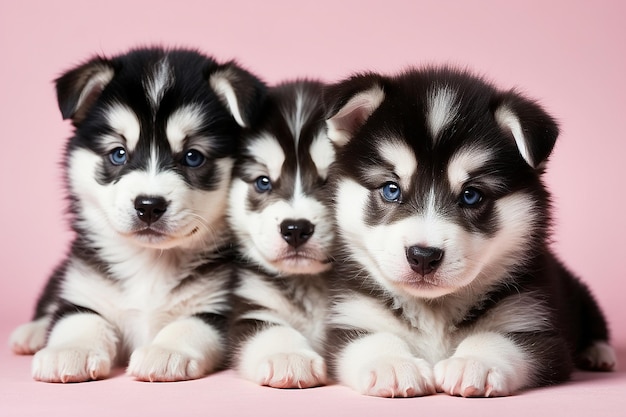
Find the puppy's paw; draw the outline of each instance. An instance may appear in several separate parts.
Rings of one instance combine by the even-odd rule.
[[[453,357],[436,363],[434,371],[438,391],[453,395],[467,397],[488,397],[507,396],[512,394],[523,386],[523,372],[516,373],[512,367],[498,364],[496,360],[491,363],[477,357]]]
[[[253,380],[261,385],[265,385],[276,388],[308,388],[326,384],[326,366],[322,357],[312,350],[301,350],[296,352],[277,353],[261,358],[255,366],[256,370]]]
[[[134,351],[130,358],[126,373],[140,381],[157,382],[167,382],[180,381],[200,378],[205,375],[206,364],[199,358],[191,356],[188,353],[152,345],[139,348]]]
[[[104,351],[81,347],[47,347],[38,351],[33,357],[32,370],[32,375],[34,379],[46,382],[82,382],[92,380],[100,379],[108,376],[111,369],[111,357]]]
[[[384,397],[410,397],[430,395],[436,392],[432,370],[431,366],[425,360],[412,357],[396,356],[385,356],[376,359],[364,365],[359,371],[359,376],[356,380],[358,385],[355,389],[365,395]]]
[[[596,371],[612,371],[616,368],[617,361],[615,353],[612,347],[608,343],[601,341],[595,341],[590,347],[583,351],[578,360],[578,365],[581,369]]]
[[[10,348],[14,353],[22,355],[31,355],[43,348],[45,345],[48,323],[48,319],[39,319],[21,325],[14,330],[10,336],[9,341]]]

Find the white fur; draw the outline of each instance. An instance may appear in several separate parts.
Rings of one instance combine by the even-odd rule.
[[[32,364],[32,374],[34,379],[47,382],[79,382],[107,377],[115,359],[118,340],[118,336],[114,328],[103,318],[94,314],[81,314],[77,313],[65,317],[56,323],[50,334],[46,347],[38,351],[34,356]]]
[[[239,108],[238,98],[234,88],[231,82],[231,78],[235,76],[232,71],[227,69],[215,72],[210,77],[210,85],[217,94],[220,99],[230,112],[237,123],[242,127],[247,127]]]
[[[322,385],[326,382],[326,369],[324,360],[311,346],[308,340],[302,334],[291,327],[285,326],[271,326],[259,332],[246,342],[240,353],[237,368],[243,377],[259,384],[279,388],[290,388],[295,387],[304,388]]]
[[[220,334],[214,329],[208,326],[198,318],[190,317],[172,322],[161,329],[150,344],[139,347],[132,353],[127,370],[127,374],[144,381],[173,381],[195,379],[213,371],[224,353],[223,349],[224,343]]]
[[[338,146],[344,146],[352,137],[356,131],[371,115],[380,105],[385,98],[385,94],[381,87],[377,85],[369,89],[359,93],[354,96],[340,109],[330,118],[326,121],[327,125],[327,133],[330,140]]]
[[[341,353],[338,363],[338,378],[340,383],[350,387],[363,394],[384,397],[411,397],[431,394],[435,393],[435,387],[432,367],[428,362],[413,355],[407,343],[401,338],[391,333],[380,332],[363,337],[348,345]]]
[[[457,117],[458,109],[456,102],[457,93],[449,86],[439,86],[431,89],[427,97],[427,124],[434,141],[437,141],[441,132],[445,128]]]
[[[595,342],[580,355],[583,359],[588,361],[588,365],[593,369],[598,369],[606,371],[616,370],[617,366],[617,358],[614,350],[607,342]]]
[[[508,396],[529,384],[529,376],[532,370],[530,358],[518,345],[501,334],[490,332],[472,334],[460,343],[453,356],[436,364],[434,370],[438,389],[451,395],[469,396],[473,397],[480,396],[488,397],[493,396]]]
[[[329,166],[335,161],[335,153],[331,143],[328,138],[325,132],[320,132],[313,140],[310,147],[310,152],[311,158],[315,165],[318,173],[321,178],[326,179],[328,175]]]
[[[405,190],[408,187],[410,179],[415,173],[417,169],[417,160],[412,149],[407,144],[400,140],[393,139],[384,141],[379,145],[378,152],[385,161],[393,167],[393,175],[400,178],[402,185]]]
[[[151,74],[148,75],[143,81],[144,90],[151,103],[153,112],[156,113],[164,95],[167,91],[167,90],[171,88],[175,81],[174,73],[171,67],[167,57],[165,57],[156,63]]]
[[[470,179],[470,174],[474,171],[482,167],[493,158],[493,153],[485,149],[466,149],[468,150],[457,151],[448,164],[447,173],[451,188],[454,193],[459,194],[462,190],[463,185]]]
[[[255,159],[261,166],[262,164],[265,171],[260,170],[257,176],[266,175],[273,181],[276,181],[280,176],[282,171],[282,167],[285,161],[285,153],[275,137],[266,133],[251,141],[248,146],[247,150],[248,154],[254,156]]]
[[[514,138],[519,151],[522,156],[531,167],[536,167],[535,162],[533,161],[528,148],[527,140],[524,135],[520,121],[516,114],[512,110],[505,106],[501,106],[495,111],[494,115],[496,120],[501,127],[510,131]]]
[[[21,325],[12,332],[9,339],[9,346],[14,353],[26,355],[33,354],[45,346],[48,326],[50,321],[49,315]]]
[[[170,143],[174,153],[178,153],[184,151],[185,140],[193,136],[199,130],[203,127],[205,120],[201,107],[196,104],[188,104],[174,111],[170,116],[167,122],[166,129],[166,135]]]
[[[140,124],[137,116],[134,111],[124,104],[118,103],[113,103],[104,113],[109,125],[118,136],[105,138],[107,142],[111,142],[109,146],[110,150],[112,150],[122,145],[127,151],[132,152],[135,148],[138,142],[140,135]]]

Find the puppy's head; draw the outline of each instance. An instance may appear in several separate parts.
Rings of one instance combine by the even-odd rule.
[[[242,154],[236,165],[230,196],[230,223],[245,256],[272,272],[282,274],[311,274],[321,272],[329,268],[329,246],[333,237],[331,214],[322,195],[328,169],[334,157],[333,148],[325,133],[321,95],[322,85],[311,81],[298,81],[281,85],[270,89],[267,102],[258,128],[246,135],[242,148]]]
[[[152,49],[135,50],[110,59],[98,57],[69,71],[56,80],[58,100],[63,117],[72,121],[76,131],[67,148],[67,178],[76,228],[103,236],[123,237],[140,246],[164,249],[206,243],[220,237],[224,220],[230,174],[241,129],[251,123],[263,97],[264,87],[258,79],[232,62],[221,65],[195,51]]]
[[[332,169],[337,224],[342,248],[352,260],[362,265],[383,288],[395,292],[405,292],[419,297],[434,298],[455,292],[462,288],[484,289],[502,279],[543,245],[547,221],[547,194],[539,179],[542,167],[552,150],[558,133],[557,125],[537,104],[512,91],[502,92],[480,79],[461,71],[431,68],[423,70],[411,70],[395,77],[370,74],[359,75],[328,88],[325,94],[329,111],[327,123],[329,136],[337,148],[337,160]]]

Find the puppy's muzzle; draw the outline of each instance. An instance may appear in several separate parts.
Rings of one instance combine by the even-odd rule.
[[[416,245],[408,248],[406,254],[407,260],[412,270],[421,275],[422,276],[428,275],[438,268],[442,261],[445,252],[441,249],[432,247],[425,247]]]

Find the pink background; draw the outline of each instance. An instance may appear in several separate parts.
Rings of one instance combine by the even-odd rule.
[[[108,0],[4,1],[0,2],[0,129],[3,157],[0,166],[0,240],[0,339],[6,341],[11,328],[29,319],[38,293],[50,272],[63,256],[71,236],[66,227],[59,161],[71,126],[61,120],[51,81],[63,71],[96,53],[113,54],[144,43],[197,47],[221,60],[234,58],[270,83],[297,76],[310,76],[333,82],[361,69],[395,72],[411,64],[454,63],[484,73],[502,87],[517,87],[538,100],[560,121],[562,131],[546,177],[555,201],[554,248],[564,261],[589,284],[606,312],[622,364],[626,363],[626,279],[623,266],[626,228],[624,179],[626,88],[625,3],[618,0],[580,1],[416,1],[318,0],[314,2],[278,1]],[[460,400],[442,396],[404,401],[388,401],[358,396],[341,386],[302,391],[281,391],[257,387],[237,379],[231,371],[196,381],[172,384],[146,384],[133,381],[121,374],[102,382],[62,386],[31,382],[29,374],[30,358],[15,356],[0,348],[0,415],[41,415],[39,409],[71,415],[88,409],[92,416],[146,412],[156,416],[182,409],[181,415],[251,415],[329,414],[344,406],[347,414],[414,414],[415,410],[437,410],[438,414],[477,410],[483,415],[567,412],[577,414],[620,415],[626,403],[626,365],[612,375],[577,374],[574,382],[558,387],[531,391],[513,398],[485,401]]]

